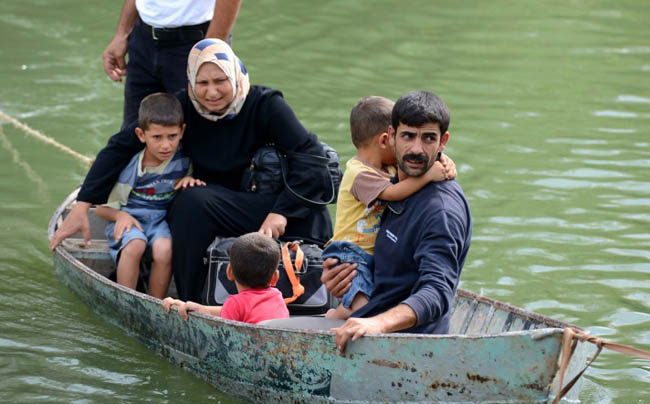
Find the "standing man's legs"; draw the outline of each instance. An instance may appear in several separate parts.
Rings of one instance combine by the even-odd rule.
[[[138,111],[141,100],[149,94],[157,92],[166,92],[174,94],[187,88],[187,77],[186,73],[188,53],[196,41],[156,41],[143,27],[138,19],[128,40],[128,57],[126,81],[124,93],[124,107],[122,129],[138,119]]]

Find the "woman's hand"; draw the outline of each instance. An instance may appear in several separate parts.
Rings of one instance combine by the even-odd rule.
[[[51,250],[54,250],[62,241],[80,231],[82,232],[85,246],[90,245],[90,226],[88,216],[88,212],[91,205],[90,203],[77,201],[69,213],[58,228],[51,240],[49,246]]]
[[[338,260],[335,258],[329,258],[323,261],[323,271],[321,276],[321,280],[331,294],[337,298],[340,298],[350,289],[352,280],[357,274],[357,263],[346,263],[338,264]]]
[[[176,185],[174,186],[174,190],[185,189],[188,187],[201,186],[206,186],[205,182],[198,179],[196,179],[190,176],[186,176],[177,181]]]
[[[274,213],[269,213],[258,231],[258,232],[266,235],[273,238],[278,238],[284,234],[287,223],[287,218],[282,215]]]
[[[443,172],[447,180],[452,180],[457,177],[457,173],[456,166],[453,160],[443,153],[441,153],[440,163],[442,164],[443,168]]]
[[[116,242],[121,239],[125,231],[129,231],[133,226],[144,232],[143,228],[137,220],[132,216],[128,213],[124,211],[118,211],[117,216],[115,221],[114,234],[114,238]]]

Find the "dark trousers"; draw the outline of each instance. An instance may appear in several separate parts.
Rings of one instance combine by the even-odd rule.
[[[142,26],[138,19],[128,40],[128,56],[127,71],[124,98],[124,107],[122,129],[137,120],[139,106],[142,99],[151,93],[160,92],[167,92],[173,94],[187,87],[188,80],[186,72],[188,55],[192,47],[197,41],[156,41]]]
[[[200,296],[205,282],[207,267],[203,262],[207,248],[216,236],[232,237],[257,231],[275,203],[276,196],[251,193],[236,192],[218,185],[210,185],[205,187],[193,187],[179,192],[168,212],[167,217],[172,236],[172,267],[176,286],[180,300],[200,302]],[[332,237],[332,222],[326,207],[312,211],[308,218],[288,218],[288,223],[282,239],[291,240],[301,240],[322,245]]]

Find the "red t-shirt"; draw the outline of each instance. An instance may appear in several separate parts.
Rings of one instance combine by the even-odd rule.
[[[221,312],[221,317],[227,319],[255,324],[262,321],[272,319],[285,318],[289,318],[289,312],[280,291],[275,288],[267,288],[265,289],[247,289],[229,297],[224,303]]]

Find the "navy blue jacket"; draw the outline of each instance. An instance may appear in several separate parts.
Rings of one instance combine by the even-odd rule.
[[[413,309],[417,317],[416,326],[402,332],[444,334],[448,332],[451,307],[471,240],[472,222],[468,203],[461,188],[456,181],[444,181],[430,184],[404,201],[390,203],[384,215],[375,245],[374,289],[367,305],[354,313],[354,317],[370,317],[384,312],[401,303],[405,304]]]

